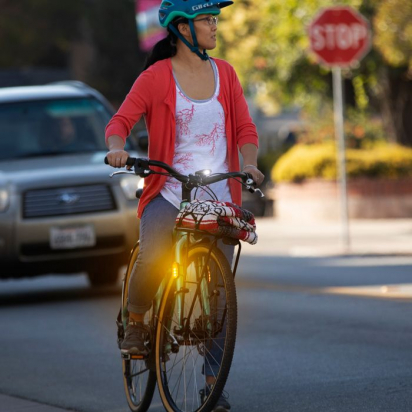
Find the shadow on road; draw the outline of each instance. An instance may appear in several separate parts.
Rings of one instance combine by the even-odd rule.
[[[5,307],[28,305],[39,305],[57,302],[61,302],[104,299],[111,296],[115,297],[121,295],[121,285],[120,280],[115,286],[99,287],[91,287],[88,282],[86,275],[55,276],[46,276],[30,279],[21,279],[5,280],[0,283],[0,308]]]

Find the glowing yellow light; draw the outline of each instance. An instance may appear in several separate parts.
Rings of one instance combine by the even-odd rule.
[[[174,278],[177,278],[179,274],[178,265],[177,261],[176,263],[175,261],[172,266],[172,274]]]

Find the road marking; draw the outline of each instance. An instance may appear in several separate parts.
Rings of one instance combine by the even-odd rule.
[[[236,279],[236,287],[243,289],[262,289],[280,292],[311,293],[309,294],[327,294],[344,295],[362,297],[367,297],[389,299],[395,299],[412,300],[412,284],[373,285],[361,286],[327,287],[313,287],[301,285],[289,285],[255,281],[247,281]]]
[[[329,258],[321,261],[317,261],[317,266],[350,267],[363,267],[386,266],[412,266],[412,256],[367,256],[363,257],[359,256],[358,257],[334,258]]]
[[[392,285],[377,285],[367,286],[345,287],[330,287],[324,289],[324,293],[349,295],[356,296],[376,297],[380,298],[403,299],[412,299],[412,284],[394,284]]]

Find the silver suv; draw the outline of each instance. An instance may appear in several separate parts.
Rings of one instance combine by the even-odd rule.
[[[113,108],[97,91],[79,82],[63,82],[42,86],[18,87],[0,89],[0,278],[27,277],[50,273],[68,273],[87,272],[92,285],[107,284],[117,281],[119,267],[126,263],[131,248],[138,237],[138,223],[136,213],[137,202],[135,195],[140,178],[130,175],[114,179],[108,177],[113,169],[103,163],[107,151],[104,141],[104,129],[113,113]],[[135,147],[126,148],[136,156]]]

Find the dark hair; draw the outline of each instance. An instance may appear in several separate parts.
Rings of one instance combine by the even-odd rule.
[[[178,38],[169,28],[167,28],[168,36],[156,43],[146,59],[144,69],[145,70],[152,65],[158,61],[172,57],[176,55],[177,51],[176,45]],[[183,23],[188,23],[188,19],[180,17],[178,17],[171,22],[177,29],[178,24]]]

